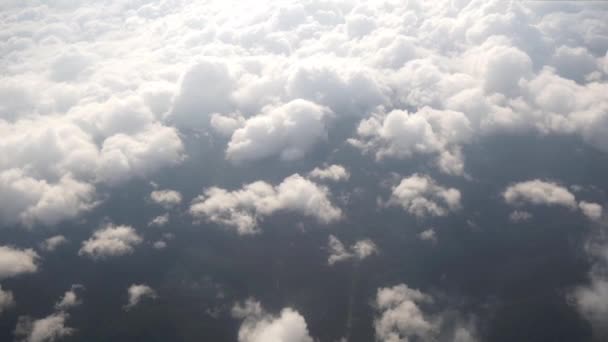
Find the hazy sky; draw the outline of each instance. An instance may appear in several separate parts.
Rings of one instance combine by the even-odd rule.
[[[608,337],[608,192],[608,3],[587,1],[373,1],[317,0],[295,1],[69,0],[29,1],[3,0],[0,7],[0,339],[34,342],[67,340],[296,342],[313,341],[402,341],[603,340]]]

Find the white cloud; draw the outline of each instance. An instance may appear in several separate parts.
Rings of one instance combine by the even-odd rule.
[[[430,309],[435,302],[431,296],[415,289],[410,288],[403,283],[392,287],[378,289],[374,304],[377,314],[374,325],[376,340],[386,342],[405,342],[414,340],[429,341],[462,341],[470,342],[477,341],[475,327],[457,318],[452,318],[444,312],[429,313]]]
[[[429,107],[424,107],[415,113],[410,113],[400,110],[394,110],[388,113],[380,112],[361,122],[357,130],[358,138],[349,140],[350,143],[366,152],[373,153],[378,160],[386,157],[401,158],[409,158],[416,154],[429,154],[435,156],[437,164],[442,171],[449,174],[462,175],[464,171],[464,163],[460,149],[461,145],[470,141],[472,136],[472,130],[468,119],[463,113],[454,111],[436,110]]]
[[[64,311],[71,308],[78,306],[82,304],[82,300],[78,297],[77,290],[83,288],[82,285],[72,285],[71,289],[65,292],[62,298],[56,303],[55,308],[58,310],[62,310]]]
[[[262,113],[247,120],[242,127],[234,131],[226,151],[226,158],[236,162],[261,159],[276,156],[284,160],[291,160],[303,158],[318,142],[325,140],[327,135],[326,120],[331,111],[327,108],[305,100],[295,100],[276,106],[271,106],[264,108]]]
[[[45,251],[50,252],[54,251],[55,250],[60,246],[65,244],[69,242],[68,241],[63,235],[56,235],[51,237],[50,237],[45,240],[41,243],[40,244],[40,248]]]
[[[347,169],[341,165],[333,164],[332,165],[322,168],[317,167],[308,173],[309,177],[321,180],[330,180],[335,182],[344,181],[348,180],[350,178],[350,174]]]
[[[39,257],[37,253],[31,249],[20,250],[9,246],[0,246],[0,279],[4,279],[17,276],[22,274],[33,273],[38,270],[38,261]]]
[[[154,299],[158,297],[156,293],[151,287],[143,284],[133,284],[127,289],[128,295],[128,303],[125,307],[125,310],[129,310],[141,302],[145,298],[150,298]]]
[[[354,258],[362,260],[374,254],[378,253],[378,248],[374,242],[368,239],[360,240],[355,243],[347,249],[339,239],[333,235],[330,235],[328,239],[328,249],[330,254],[328,258],[328,264],[333,265],[338,262],[339,262]]]
[[[423,231],[418,234],[419,239],[426,241],[436,242],[437,240],[436,232],[434,228],[430,228]]]
[[[580,201],[578,205],[583,214],[591,220],[597,221],[597,220],[601,219],[603,211],[603,210],[602,206],[596,203],[588,202],[584,201]]]
[[[444,216],[449,213],[460,209],[461,205],[461,195],[458,189],[452,188],[446,188],[437,184],[432,178],[426,175],[413,174],[409,177],[403,178],[399,184],[393,187],[391,197],[387,203],[389,205],[396,206],[400,206],[408,212],[418,217],[433,216]]]
[[[241,189],[232,191],[214,187],[205,190],[203,194],[193,200],[189,212],[196,220],[205,220],[226,226],[234,229],[240,234],[251,234],[259,232],[257,225],[259,220],[278,211],[289,211],[315,218],[321,223],[328,224],[338,220],[342,217],[342,211],[331,203],[329,190],[308,180],[297,174],[285,178],[279,185],[274,186],[263,181],[259,181],[244,185]]]
[[[159,227],[165,226],[169,221],[170,216],[168,215],[170,214],[166,213],[165,214],[154,217],[148,224],[148,226],[152,226]]]
[[[549,182],[536,179],[533,180],[521,182],[508,186],[505,190],[502,195],[504,199],[508,204],[515,205],[520,205],[528,203],[536,205],[560,206],[564,206],[571,209],[576,209],[577,205],[575,197],[568,189],[553,182]]]
[[[13,294],[11,291],[5,290],[2,289],[1,284],[0,287],[0,314],[15,306],[15,302]]]
[[[94,232],[92,237],[82,243],[82,247],[79,251],[79,255],[86,256],[96,259],[103,259],[109,257],[119,256],[123,255],[130,254],[134,251],[135,246],[139,245],[143,240],[132,227],[123,225],[115,226],[111,224]]]
[[[158,250],[161,250],[166,248],[167,247],[167,243],[165,241],[159,240],[160,241],[156,241],[153,243],[153,247]]]
[[[232,312],[233,316],[243,320],[238,333],[238,342],[264,342],[268,341],[281,342],[312,342],[313,340],[309,334],[306,322],[303,316],[291,308],[284,308],[278,316],[274,316],[269,314],[264,311],[259,302],[251,299],[242,304],[237,304],[233,307]]]
[[[57,341],[65,337],[73,334],[75,330],[66,326],[66,321],[69,317],[67,313],[61,311],[52,314],[44,318],[33,320],[26,316],[21,316],[15,329],[15,335],[18,339],[18,341],[29,342],[50,342]]]
[[[178,191],[172,190],[153,190],[150,195],[150,199],[155,203],[159,205],[168,210],[179,205],[182,201],[182,195]]]

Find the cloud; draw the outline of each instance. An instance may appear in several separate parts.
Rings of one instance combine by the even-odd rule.
[[[65,337],[72,335],[75,331],[73,328],[66,327],[65,323],[69,316],[68,314],[62,311],[59,311],[41,319],[33,320],[29,317],[25,316],[21,316],[19,319],[14,333],[18,341],[29,342],[50,342],[57,341]]]
[[[82,300],[78,297],[77,290],[84,288],[82,285],[72,285],[71,289],[65,292],[64,296],[56,303],[55,307],[57,310],[64,311],[71,308],[78,306],[82,304]]]
[[[509,220],[516,223],[530,220],[533,216],[534,215],[526,211],[520,210],[516,210],[512,212],[511,212],[509,216]]]
[[[449,174],[462,175],[464,171],[464,163],[460,149],[461,145],[470,141],[472,137],[472,130],[468,118],[461,112],[442,110],[436,110],[429,107],[424,107],[412,114],[402,110],[394,110],[387,113],[382,112],[374,114],[371,118],[362,121],[357,130],[358,138],[350,139],[350,143],[366,152],[373,153],[378,160],[388,157],[403,159],[412,157],[417,154],[435,156],[437,164],[442,171]]]
[[[153,190],[150,195],[150,199],[155,203],[161,206],[167,210],[169,210],[178,205],[182,202],[182,195],[178,191],[172,190]]]
[[[326,120],[331,113],[329,109],[309,101],[298,99],[281,105],[265,107],[262,113],[247,120],[242,127],[234,131],[226,149],[226,156],[229,160],[237,162],[262,159],[275,156],[283,160],[293,160],[302,158],[319,142],[325,140],[327,135]]]
[[[260,231],[257,226],[259,220],[278,211],[289,211],[315,218],[322,224],[328,224],[341,219],[342,213],[340,209],[334,206],[330,200],[330,193],[328,189],[302,177],[297,173],[286,178],[278,185],[274,186],[262,181],[247,184],[238,190],[231,191],[216,187],[209,188],[192,201],[189,212],[197,220],[204,220],[226,226],[235,230],[240,234],[254,234]]]
[[[123,225],[117,226],[110,224],[94,232],[92,237],[82,243],[82,247],[79,251],[79,255],[86,256],[96,259],[104,259],[110,257],[120,256],[133,253],[135,246],[139,245],[143,240],[132,227]]]
[[[436,232],[434,228],[430,228],[423,231],[418,234],[419,239],[423,241],[427,241],[436,242],[437,240]]]
[[[154,217],[148,224],[148,226],[161,227],[166,225],[169,221],[169,219],[170,217],[168,213],[165,213],[165,214]]]
[[[11,291],[3,290],[0,284],[0,314],[1,314],[7,310],[15,306],[15,302],[13,294]]]
[[[588,202],[584,201],[580,201],[578,206],[584,215],[591,220],[597,221],[597,220],[601,219],[603,211],[603,210],[602,206],[596,203]]]
[[[521,182],[508,186],[505,190],[502,195],[504,199],[508,204],[515,205],[521,205],[527,203],[536,205],[563,206],[574,210],[577,206],[575,196],[569,190],[553,182],[549,182],[536,179],[534,180]]]
[[[347,169],[341,165],[333,164],[332,165],[322,168],[317,167],[310,172],[309,172],[308,176],[315,179],[324,180],[330,180],[335,182],[344,181],[348,180],[350,178],[350,174]]]
[[[348,250],[339,239],[333,235],[330,235],[328,241],[328,249],[330,253],[328,259],[328,263],[330,266],[335,264],[335,263],[354,258],[362,260],[374,254],[378,253],[378,248],[374,242],[368,239],[360,240],[354,243]]]
[[[238,333],[238,342],[262,342],[266,341],[287,342],[312,342],[313,340],[309,334],[306,322],[303,316],[291,308],[284,308],[277,317],[266,313],[262,308],[260,303],[251,299],[242,304],[237,304],[232,308],[232,316],[243,320]]]
[[[20,250],[9,246],[0,246],[0,279],[4,279],[14,277],[22,274],[33,273],[38,270],[38,261],[39,257],[37,253],[31,249]]]
[[[45,240],[41,243],[40,244],[40,248],[44,251],[50,252],[55,251],[58,247],[67,243],[68,243],[68,240],[62,235],[57,235],[50,237]]]
[[[377,341],[392,342],[416,340],[429,341],[463,341],[470,342],[477,341],[475,327],[459,318],[454,316],[447,311],[432,313],[427,312],[435,303],[434,298],[418,290],[410,288],[403,283],[392,287],[378,288],[374,304],[377,314],[373,324]]]
[[[134,307],[138,304],[145,298],[149,298],[153,299],[157,298],[156,292],[150,287],[144,284],[132,284],[128,289],[128,303],[125,307],[124,306],[125,310],[129,310]]]
[[[460,209],[461,205],[461,196],[460,191],[454,188],[446,188],[437,184],[430,176],[424,175],[414,174],[409,177],[403,178],[399,184],[393,187],[391,198],[388,200],[387,205],[394,206],[400,206],[408,212],[418,217],[433,216],[444,216],[449,213]]]

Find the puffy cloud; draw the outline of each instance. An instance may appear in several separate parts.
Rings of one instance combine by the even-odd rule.
[[[317,167],[308,173],[309,177],[322,180],[329,180],[337,182],[340,181],[345,181],[350,178],[350,174],[347,169],[341,165],[333,164],[325,168],[321,168]]]
[[[594,325],[594,328],[604,333],[608,333],[608,327],[606,324],[605,318],[608,314],[608,279],[596,275],[592,275],[590,284],[586,286],[582,286],[576,289],[572,294],[576,306],[580,313]]]
[[[427,241],[436,242],[437,240],[436,232],[434,228],[430,228],[423,231],[418,234],[419,239],[423,241]]]
[[[354,258],[362,260],[378,252],[378,248],[374,242],[368,239],[360,240],[354,243],[348,250],[339,239],[333,235],[330,235],[328,241],[328,249],[330,253],[328,260],[328,265],[334,265],[335,263]]]
[[[394,110],[388,113],[382,112],[362,121],[357,129],[358,139],[349,139],[350,143],[366,152],[373,153],[378,160],[386,157],[401,158],[409,158],[416,154],[428,154],[435,155],[437,164],[442,171],[449,174],[463,175],[464,169],[464,163],[460,149],[461,145],[470,141],[473,133],[468,119],[463,113],[454,111],[442,111],[424,107],[415,113],[410,113],[400,110]]]
[[[331,203],[329,190],[308,180],[297,174],[285,178],[279,185],[274,186],[263,181],[259,181],[244,185],[241,189],[232,191],[214,187],[206,189],[203,194],[193,200],[189,210],[190,214],[197,220],[205,220],[233,228],[240,234],[251,234],[259,232],[257,225],[258,221],[264,217],[272,214],[277,211],[291,211],[315,218],[321,223],[326,224],[339,220],[342,216],[342,211]]]
[[[170,214],[166,213],[165,214],[154,217],[148,224],[148,226],[152,226],[159,227],[165,226],[169,221],[170,216],[168,215]]]
[[[238,334],[238,342],[261,342],[265,341],[288,342],[312,342],[313,340],[309,334],[306,322],[303,316],[291,308],[284,308],[278,316],[274,316],[267,313],[262,308],[260,303],[251,299],[242,304],[237,304],[232,308],[232,313],[235,318],[243,319]]]
[[[153,299],[158,298],[156,292],[150,287],[144,284],[133,284],[127,289],[128,295],[128,303],[125,307],[125,310],[129,310],[141,302],[145,298],[151,298]]]
[[[17,276],[22,274],[33,273],[38,270],[38,264],[37,262],[39,258],[38,254],[31,249],[20,250],[9,246],[0,246],[0,279],[4,279]]]
[[[79,255],[86,256],[96,259],[103,259],[109,257],[126,255],[131,253],[134,251],[134,247],[140,244],[143,240],[132,227],[123,225],[115,226],[111,224],[94,232],[92,237],[82,243],[82,247],[79,251]]]
[[[583,214],[587,217],[592,220],[597,220],[601,219],[603,210],[602,206],[596,203],[588,202],[584,201],[580,201],[579,203],[579,207]]]
[[[55,250],[60,246],[65,244],[69,242],[68,241],[63,235],[56,235],[51,237],[50,237],[45,240],[41,243],[40,244],[40,248],[45,251],[50,252],[54,251]]]
[[[166,248],[167,246],[167,242],[160,240],[158,241],[156,241],[153,243],[153,247],[158,250],[161,250]]]
[[[508,204],[515,205],[519,205],[527,203],[538,205],[545,205],[554,206],[552,205],[564,206],[573,209],[577,207],[575,196],[566,188],[559,185],[557,183],[544,181],[537,179],[533,180],[521,182],[508,186],[505,190],[502,195],[504,199]]]
[[[294,100],[284,104],[264,108],[262,113],[247,120],[242,127],[234,131],[226,151],[226,158],[236,162],[261,159],[276,156],[284,160],[291,160],[303,158],[319,141],[325,140],[327,135],[326,120],[331,111],[310,101],[302,100]]]
[[[405,342],[414,340],[431,341],[463,341],[472,342],[477,340],[474,327],[459,320],[451,318],[444,312],[433,314],[426,312],[428,307],[434,303],[434,299],[429,295],[415,289],[410,288],[404,284],[400,284],[393,287],[382,288],[378,289],[374,304],[378,314],[374,322],[375,333],[377,341],[394,342]],[[445,324],[449,321],[453,321],[452,324]]]
[[[182,200],[182,195],[178,191],[172,190],[153,190],[150,195],[150,199],[155,203],[159,205],[168,210],[180,204]]]
[[[29,342],[52,342],[71,335],[75,332],[75,330],[66,326],[66,321],[69,317],[67,313],[61,311],[52,314],[44,318],[33,320],[29,317],[25,316],[20,317],[14,333],[18,340],[18,341]]]
[[[82,285],[72,285],[71,289],[65,292],[64,296],[56,303],[55,308],[58,310],[66,310],[78,306],[82,304],[82,300],[78,297],[77,290],[84,288]]]
[[[5,311],[11,308],[15,305],[15,302],[13,294],[11,291],[3,290],[1,286],[0,287],[0,314],[1,314]]]
[[[408,212],[418,217],[433,216],[446,216],[449,212],[459,210],[461,206],[461,196],[460,191],[454,188],[446,188],[437,184],[432,178],[426,175],[413,174],[409,177],[403,178],[399,184],[393,187],[391,197],[387,204],[393,206],[401,206]]]

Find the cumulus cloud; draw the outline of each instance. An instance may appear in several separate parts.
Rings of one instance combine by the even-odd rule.
[[[333,265],[339,262],[354,258],[362,260],[378,252],[378,248],[374,242],[368,239],[360,240],[354,243],[350,248],[346,248],[342,242],[334,235],[330,235],[328,239],[328,249],[330,254],[328,258],[328,264]]]
[[[190,214],[197,220],[204,220],[226,226],[235,230],[240,234],[253,234],[259,232],[257,225],[259,220],[278,211],[289,211],[294,212],[317,219],[320,223],[328,224],[338,220],[343,216],[340,209],[334,206],[330,200],[330,193],[328,189],[302,177],[296,173],[286,178],[278,185],[274,186],[268,183],[260,181],[244,185],[241,189],[232,191],[216,187],[207,188],[203,194],[193,200],[189,210]]]
[[[307,325],[304,317],[292,308],[284,308],[278,316],[274,316],[265,312],[260,303],[251,298],[242,304],[235,304],[232,310],[233,317],[243,320],[238,333],[238,342],[261,342],[265,341],[288,342],[312,342],[313,340],[309,334]]]
[[[83,288],[83,286],[77,284],[72,286],[70,290],[66,291],[62,298],[56,303],[55,308],[58,310],[66,310],[78,306],[82,304],[82,300],[78,297],[77,291]]]
[[[82,243],[82,247],[79,251],[79,255],[83,256],[87,256],[94,259],[102,259],[116,256],[120,256],[133,253],[135,246],[139,245],[143,240],[132,227],[123,225],[115,226],[111,224],[98,230],[93,233],[92,237]]]
[[[403,178],[400,183],[392,188],[392,194],[387,204],[391,206],[400,206],[411,214],[418,217],[433,216],[444,216],[449,213],[460,209],[461,205],[461,196],[460,191],[454,188],[446,188],[436,183],[430,176],[417,174],[414,174],[409,177]]]
[[[504,199],[508,204],[515,205],[520,205],[528,203],[536,205],[561,206],[573,209],[577,207],[575,196],[566,188],[561,186],[556,183],[536,179],[534,180],[521,182],[508,186],[505,190],[502,195]]]
[[[172,190],[153,190],[150,195],[150,199],[155,203],[159,205],[168,210],[174,207],[179,205],[182,201],[182,195],[178,191]]]
[[[583,214],[591,220],[595,220],[596,221],[602,218],[603,209],[602,206],[596,203],[588,202],[584,201],[580,201],[578,205]]]
[[[237,129],[233,134],[226,150],[226,157],[235,162],[261,159],[276,156],[284,160],[291,160],[303,158],[318,142],[325,140],[327,135],[326,120],[331,112],[328,108],[321,106],[309,101],[298,99],[281,105],[265,107],[261,114],[254,116],[246,121],[242,128]]]
[[[22,274],[33,273],[38,270],[38,261],[39,257],[37,253],[31,249],[20,250],[9,246],[0,246],[0,279],[4,279],[14,277]]]
[[[153,299],[157,298],[156,292],[150,287],[144,284],[133,284],[127,289],[128,295],[128,303],[124,306],[125,310],[129,310],[134,307],[138,304],[145,298],[149,298]]]
[[[357,130],[358,138],[349,140],[350,143],[366,152],[373,153],[378,160],[386,157],[401,158],[409,158],[416,154],[429,154],[435,156],[437,165],[444,173],[460,175],[464,174],[464,163],[460,149],[461,145],[471,140],[472,132],[468,118],[461,112],[446,110],[437,110],[426,106],[412,114],[402,110],[394,110],[388,113],[380,112],[361,122]]]
[[[430,228],[423,231],[418,234],[419,239],[423,241],[427,241],[436,242],[437,240],[436,232],[434,228]]]
[[[165,214],[154,217],[148,224],[148,226],[152,226],[159,227],[165,226],[169,221],[170,217],[168,213],[165,213]]]
[[[350,178],[350,174],[348,170],[341,165],[333,164],[332,165],[322,168],[317,167],[307,174],[312,178],[322,180],[330,180],[335,182],[344,181],[348,180]]]
[[[56,235],[46,239],[41,243],[40,244],[40,248],[44,251],[50,252],[54,251],[59,247],[67,243],[68,243],[68,241],[66,237],[62,235]]]
[[[7,290],[3,290],[0,284],[0,314],[1,314],[5,311],[13,307],[14,307],[15,303],[14,297],[12,292]]]
[[[40,319],[34,320],[27,316],[21,316],[19,319],[16,327],[14,333],[18,341],[27,342],[50,342],[57,341],[73,334],[75,330],[66,326],[66,321],[70,316],[62,310]]]
[[[374,306],[378,314],[374,322],[375,335],[378,341],[394,342],[415,340],[430,341],[466,341],[470,342],[477,341],[474,328],[458,320],[451,324],[446,324],[448,320],[453,320],[444,312],[428,313],[428,307],[435,302],[433,297],[418,290],[410,288],[403,283],[392,287],[379,288],[375,299]]]

